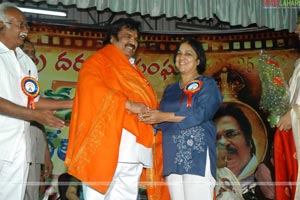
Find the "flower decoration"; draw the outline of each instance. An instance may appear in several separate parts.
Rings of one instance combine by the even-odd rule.
[[[266,53],[267,52],[262,51],[260,55],[259,66],[259,77],[261,81],[262,92],[260,102],[260,108],[265,111],[269,113],[269,117],[268,118],[271,126],[275,126],[278,121],[280,116],[287,112],[289,108],[289,98],[290,98],[288,86],[284,78],[282,71],[278,62],[271,56]]]

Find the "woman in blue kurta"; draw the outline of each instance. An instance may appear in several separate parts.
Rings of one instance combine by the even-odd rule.
[[[216,171],[216,149],[215,145],[216,135],[216,128],[212,119],[222,102],[222,96],[214,79],[210,77],[202,75],[206,67],[206,57],[201,43],[193,39],[184,39],[178,46],[174,54],[174,62],[181,75],[180,81],[167,86],[162,97],[159,110],[151,110],[147,113],[139,114],[139,120],[151,124],[155,124],[156,129],[162,130],[163,136],[163,175],[166,179],[172,200],[181,200],[204,199],[213,199],[213,192],[215,183]]]

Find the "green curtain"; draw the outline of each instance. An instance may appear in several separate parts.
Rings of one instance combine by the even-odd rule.
[[[291,32],[293,32],[296,26],[297,20],[297,13],[300,9],[300,6],[294,8],[282,6],[283,4],[286,6],[287,1],[298,3],[298,0],[32,0],[35,2],[46,2],[52,5],[56,5],[60,3],[64,5],[75,5],[79,8],[85,8],[96,7],[96,9],[100,11],[108,8],[114,12],[125,11],[129,14],[138,13],[142,15],[149,15],[152,17],[159,17],[164,16],[167,18],[176,17],[181,18],[185,16],[188,18],[210,19],[214,15],[224,22],[228,22],[232,25],[238,25],[247,26],[255,23],[260,27],[266,27],[277,30],[287,29]],[[265,2],[280,2],[281,6],[277,7],[272,8],[263,6]]]

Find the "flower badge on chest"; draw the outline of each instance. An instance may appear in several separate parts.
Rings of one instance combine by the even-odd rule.
[[[24,93],[28,98],[27,107],[30,108],[35,109],[34,98],[39,95],[40,90],[40,86],[38,81],[34,78],[30,76],[27,76],[23,78],[21,82],[21,86],[22,90]]]
[[[184,94],[181,99],[180,102],[180,104],[184,96],[187,96],[187,100],[186,107],[191,107],[192,105],[192,96],[202,88],[203,82],[200,80],[194,80],[190,81],[184,86],[183,91],[184,89]]]

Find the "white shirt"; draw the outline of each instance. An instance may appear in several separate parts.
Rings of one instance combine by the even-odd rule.
[[[118,162],[125,163],[140,163],[144,165],[144,167],[148,168],[152,167],[152,148],[148,148],[136,142],[136,136],[131,133],[125,129],[123,127],[122,132],[121,140],[119,150],[119,155]],[[135,64],[135,59],[130,57],[129,61],[133,67],[135,67],[134,62]]]
[[[240,182],[242,189],[248,188],[246,187],[252,184],[255,184],[254,178],[254,174],[257,167],[259,163],[258,162],[256,155],[253,155],[251,159],[248,163],[244,168],[242,171],[237,177]]]
[[[122,133],[119,151],[119,157],[118,162],[125,163],[140,163],[144,165],[144,167],[148,168],[152,167],[152,148],[148,148],[136,142],[136,136],[131,133],[125,129],[123,127],[122,132]]]
[[[291,106],[294,106],[295,104],[300,105],[300,72],[300,60],[299,58],[296,62],[294,71],[292,76],[289,82],[290,96],[290,102]]]
[[[30,70],[30,75],[36,79],[38,78],[37,70],[35,65],[31,59],[19,48],[16,48],[17,57],[14,52],[6,47],[1,41],[0,44],[0,97],[10,101],[16,104],[26,107],[28,98],[23,92],[21,88],[21,82],[24,77],[29,75]],[[29,123],[23,120],[18,119],[6,116],[0,114],[0,160],[12,161],[16,151],[16,149],[20,142],[22,134],[26,134],[29,135]]]
[[[242,189],[240,184],[238,180],[231,170],[230,170],[226,167],[222,168],[217,168],[217,174],[216,193],[217,197],[215,198],[218,200],[242,200],[243,198],[242,193]]]

